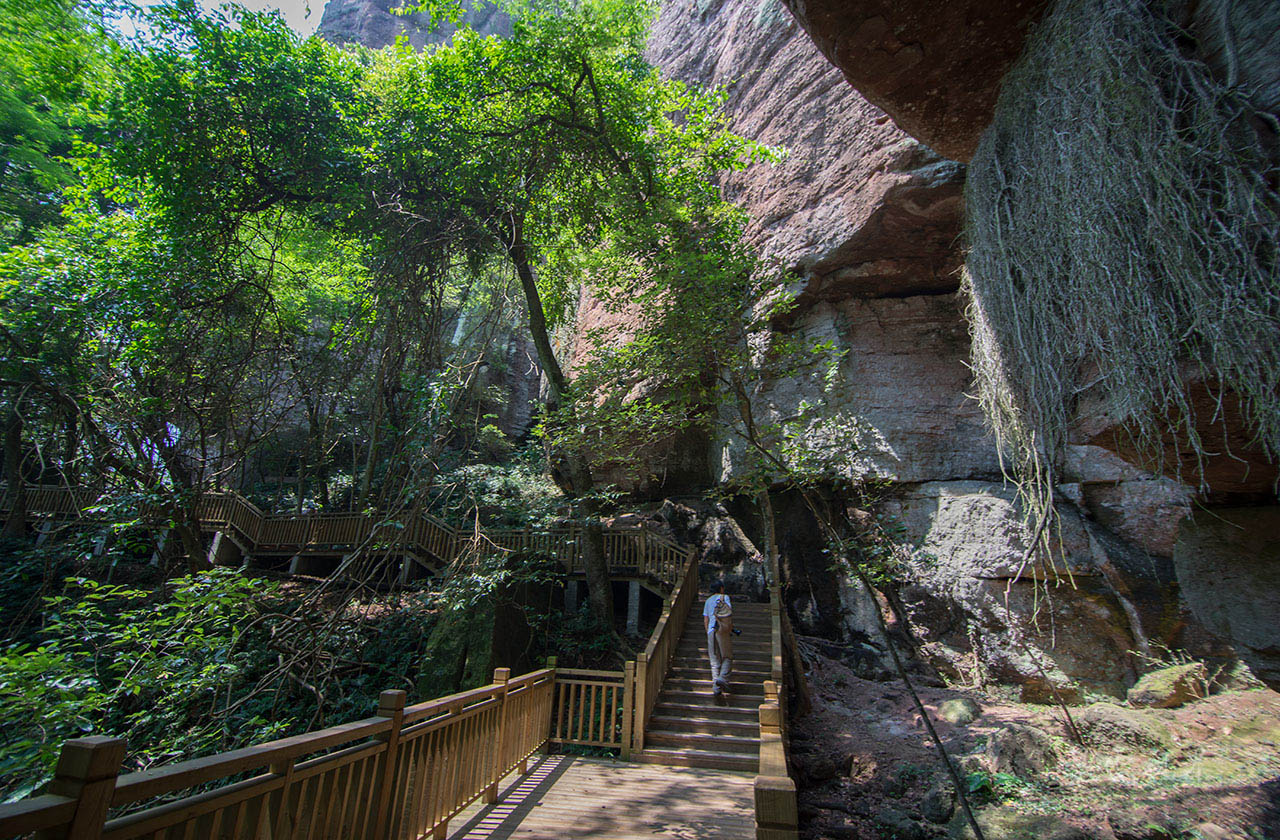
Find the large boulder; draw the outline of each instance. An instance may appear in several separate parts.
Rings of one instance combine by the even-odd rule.
[[[1230,641],[1258,679],[1280,691],[1280,563],[1280,506],[1200,510],[1183,525],[1174,552],[1174,564],[1183,594],[1195,615],[1212,631]]]
[[[1205,665],[1199,662],[1192,662],[1159,669],[1143,675],[1135,685],[1129,689],[1127,697],[1130,704],[1137,707],[1175,708],[1206,695],[1208,674]]]
[[[1151,712],[1128,709],[1109,703],[1094,703],[1077,712],[1073,718],[1086,743],[1110,749],[1148,752],[1167,750],[1173,745],[1172,736],[1163,722]]]
[[[1122,698],[1135,673],[1130,651],[1138,649],[1134,624],[1105,577],[1098,572],[1096,547],[1080,514],[1068,504],[1059,507],[1060,538],[1054,541],[1059,550],[1055,562],[1024,561],[1032,536],[1011,487],[987,481],[929,482],[900,491],[881,505],[881,513],[915,548],[907,571],[911,581],[898,592],[924,653],[943,671],[969,678],[974,667],[992,679],[1021,686],[1025,702],[1052,703],[1060,696],[1074,703],[1083,689]]]
[[[1033,726],[1011,723],[991,734],[987,744],[987,759],[992,772],[1010,774],[1023,778],[1035,777],[1057,764],[1057,755],[1051,738],[1043,731]]]

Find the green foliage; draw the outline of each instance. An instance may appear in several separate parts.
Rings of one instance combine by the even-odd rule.
[[[25,242],[44,225],[57,222],[60,190],[74,180],[74,173],[61,158],[71,154],[77,139],[99,119],[99,98],[112,81],[110,66],[111,46],[99,23],[109,4],[63,0],[1,0],[0,5],[0,245]]]
[[[287,717],[270,722],[249,711],[223,716],[201,714],[218,706],[225,694],[242,692],[247,675],[261,665],[267,633],[253,620],[261,614],[254,600],[265,588],[231,571],[217,570],[203,576],[179,579],[164,599],[152,592],[84,579],[70,579],[65,590],[47,598],[46,621],[37,642],[7,648],[0,657],[0,724],[10,736],[0,748],[3,776],[24,787],[5,791],[11,796],[22,796],[48,778],[62,741],[90,732],[112,732],[129,738],[133,767],[144,767],[177,756],[208,752],[233,738],[236,742],[266,738],[288,725]]]
[[[433,509],[447,521],[463,523],[479,521],[491,528],[527,528],[542,530],[552,526],[563,511],[563,495],[542,469],[541,452],[533,447],[525,447],[502,464],[465,463],[441,474],[432,488]]]
[[[1015,775],[1007,773],[992,773],[985,770],[968,773],[964,779],[967,793],[979,802],[997,803],[1003,801],[1018,799],[1032,787],[1028,782]]]

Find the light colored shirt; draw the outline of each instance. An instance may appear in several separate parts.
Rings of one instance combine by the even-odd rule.
[[[708,632],[713,631],[717,628],[717,620],[714,613],[720,598],[726,603],[732,605],[728,595],[722,594],[712,594],[706,601],[704,605],[703,614],[709,621],[708,626]]]

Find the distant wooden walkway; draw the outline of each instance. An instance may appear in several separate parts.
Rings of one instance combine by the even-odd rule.
[[[528,552],[555,558],[570,577],[585,577],[584,535],[576,522],[541,530],[517,529],[460,529],[422,511],[405,511],[395,514],[342,513],[268,514],[235,492],[205,492],[195,503],[202,530],[215,533],[209,560],[222,566],[222,541],[235,546],[236,564],[245,557],[293,557],[289,571],[306,571],[296,562],[308,558],[334,558],[322,575],[333,569],[339,559],[357,552],[400,562],[400,579],[408,581],[415,566],[434,574],[455,563],[494,554]],[[613,526],[603,528],[603,547],[612,579],[639,581],[663,598],[678,580],[691,552],[643,525]],[[24,506],[31,519],[92,519],[92,507],[100,501],[96,491],[53,486],[25,485]],[[7,514],[11,506],[11,490],[0,487],[0,514]],[[163,512],[142,510],[136,513],[142,519],[164,520]]]
[[[604,838],[620,840],[635,838],[678,838],[682,840],[740,840],[754,836],[753,774],[693,768],[630,764],[608,759],[550,756],[542,759],[526,777],[512,775],[505,780],[497,803],[472,807],[455,818],[449,840],[561,840],[565,838]]]

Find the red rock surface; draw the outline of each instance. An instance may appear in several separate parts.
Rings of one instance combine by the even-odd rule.
[[[824,53],[856,89],[892,116],[899,126],[946,157],[967,162],[992,116],[1001,78],[1020,53],[1027,32],[1048,3],[1041,0],[819,0],[785,0],[789,7]]]

